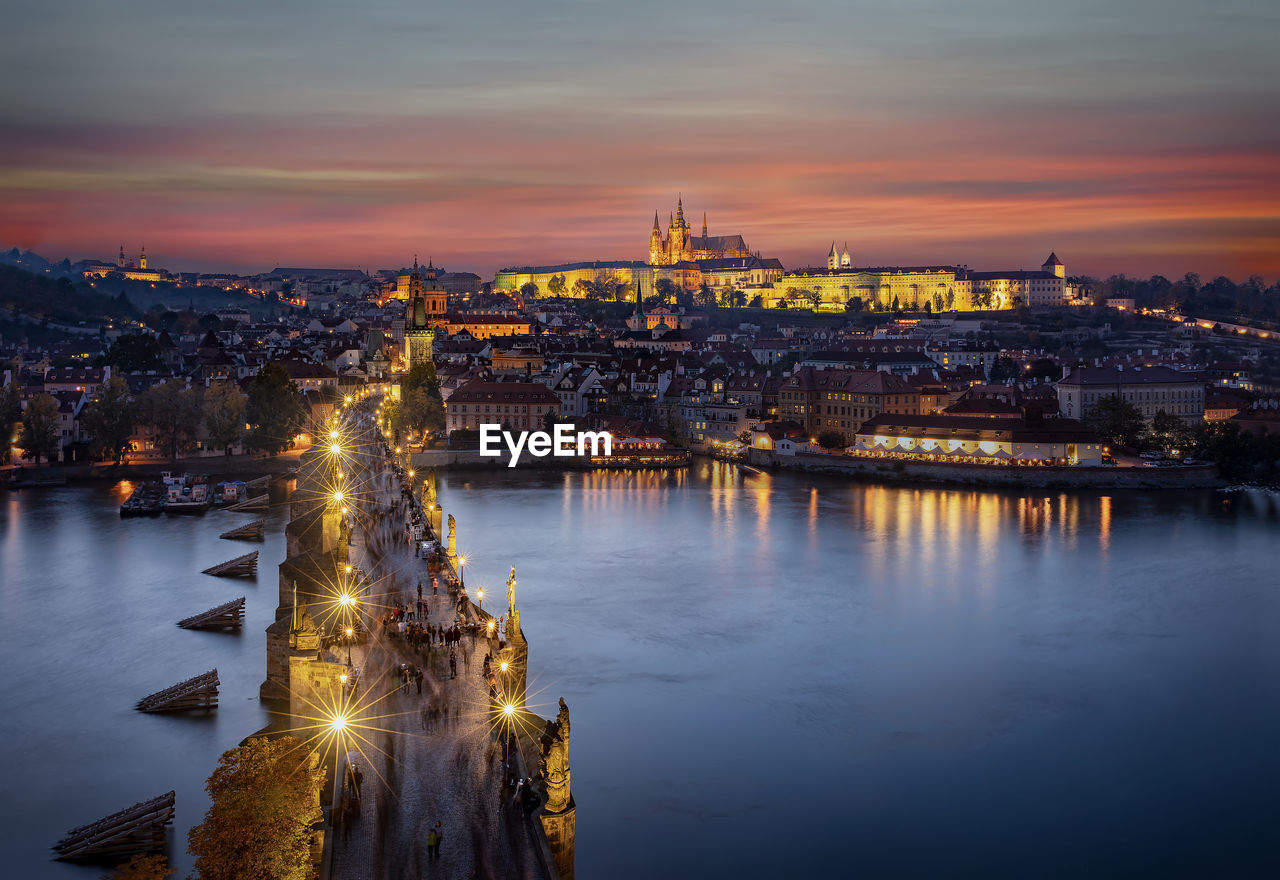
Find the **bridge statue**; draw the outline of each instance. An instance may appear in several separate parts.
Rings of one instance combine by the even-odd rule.
[[[510,574],[506,583],[507,587],[508,609],[508,616],[514,616],[515,612],[515,590],[516,584],[515,569],[513,565],[510,570]]]
[[[456,543],[456,525],[454,515],[449,515],[447,520],[448,528],[447,534],[446,555],[450,566],[456,570],[457,562],[458,561]]]
[[[569,714],[564,699],[560,697],[558,714],[555,721],[548,721],[541,742],[541,770],[545,783],[547,795],[546,810],[551,813],[560,813],[568,809],[571,801],[570,770],[567,757],[570,731]]]

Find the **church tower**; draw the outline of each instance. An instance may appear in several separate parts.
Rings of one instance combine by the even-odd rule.
[[[1057,258],[1056,253],[1052,252],[1042,266],[1042,271],[1060,278],[1065,278],[1065,265]]]
[[[852,268],[852,262],[851,255],[848,248],[847,241],[846,241],[843,252],[841,256],[840,263],[841,268]]]
[[[839,264],[839,257],[836,250],[833,239],[827,259],[827,265],[829,270],[834,270],[838,268]]]
[[[653,226],[650,239],[649,254],[649,264],[655,266],[663,264],[663,241],[659,223],[658,212],[655,210]]]
[[[680,261],[691,259],[688,224],[683,215],[682,198],[679,198],[676,215],[669,231],[667,254],[669,265]]]
[[[126,265],[126,261],[123,243],[121,243],[120,246],[118,258],[118,267],[123,269]]]
[[[141,249],[139,260],[139,268],[144,271],[147,267],[147,258],[145,252],[145,244]]]

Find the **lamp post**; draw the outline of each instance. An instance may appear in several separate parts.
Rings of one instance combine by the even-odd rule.
[[[477,597],[479,605],[480,610],[483,610],[484,589],[482,587],[477,590]]]
[[[459,579],[461,589],[465,591],[465,566],[467,561],[465,556],[460,556],[458,561]]]

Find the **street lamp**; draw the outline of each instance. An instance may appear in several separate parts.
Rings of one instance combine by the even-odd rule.
[[[459,573],[460,587],[465,591],[465,566],[467,561],[465,556],[461,556],[458,561],[459,567]]]
[[[483,609],[484,588],[479,588],[477,592],[477,597],[479,604],[480,611]]]

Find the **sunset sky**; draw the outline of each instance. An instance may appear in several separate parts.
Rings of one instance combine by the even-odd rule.
[[[399,268],[415,254],[488,277],[500,266],[585,259],[644,259],[655,208],[665,222],[679,192],[695,230],[706,210],[712,234],[742,233],[751,247],[792,267],[822,263],[832,239],[849,244],[856,265],[955,263],[980,268],[1034,268],[1054,249],[1072,274],[1280,276],[1280,3],[1177,0],[863,3],[840,0],[701,2],[579,0],[359,3],[344,1],[206,3],[3,0],[6,26],[0,34],[0,246],[30,248],[48,256],[113,258],[121,240],[132,254],[144,243],[153,264],[176,270],[263,271],[276,265]]]

